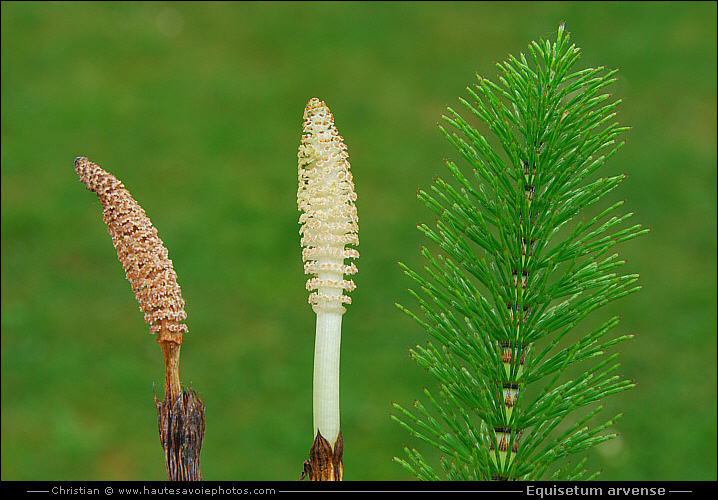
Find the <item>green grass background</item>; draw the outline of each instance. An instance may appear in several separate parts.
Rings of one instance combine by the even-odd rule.
[[[541,37],[552,39],[562,19],[583,53],[579,67],[603,65],[621,70],[613,94],[624,98],[619,121],[632,126],[626,145],[603,172],[630,174],[617,193],[652,233],[623,245],[619,252],[630,261],[624,271],[641,273],[644,290],[594,314],[601,318],[621,313],[623,320],[614,333],[637,333],[636,341],[622,345],[622,372],[639,387],[606,400],[605,416],[626,412],[617,426],[619,438],[592,451],[589,465],[613,480],[716,480],[716,2],[334,3],[2,2],[2,479],[165,479],[165,470],[156,427],[153,386],[162,393],[162,354],[142,319],[101,218],[101,205],[73,174],[73,158],[85,155],[118,177],[148,213],[169,250],[187,305],[189,332],[182,352],[181,379],[204,394],[208,411],[202,466],[205,480],[297,479],[312,442],[311,388],[314,316],[308,304],[300,253],[296,201],[296,156],[305,102],[315,96],[326,101],[347,144],[359,199],[361,255],[354,301],[344,318],[341,401],[346,480],[409,480],[414,478],[391,459],[407,444],[428,450],[390,420],[391,401],[408,405],[435,382],[408,358],[407,348],[426,339],[426,333],[393,306],[395,301],[412,305],[397,260],[419,268],[422,237],[414,225],[434,218],[414,197],[436,175],[447,176],[442,158],[461,159],[436,128],[447,106],[454,106],[478,73],[495,80],[497,63]]]

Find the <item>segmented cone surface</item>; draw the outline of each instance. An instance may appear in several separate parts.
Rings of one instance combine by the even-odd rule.
[[[344,259],[356,259],[360,253],[346,245],[358,246],[358,218],[355,203],[356,195],[345,145],[334,124],[333,115],[323,101],[313,98],[307,104],[304,114],[303,134],[298,154],[299,187],[297,196],[299,210],[303,212],[300,218],[305,273],[315,275],[307,281],[307,289],[311,291],[309,299],[315,310],[320,309],[344,312],[343,304],[351,303],[351,298],[343,293],[355,289],[354,282],[343,277],[356,273],[357,269],[354,263],[346,265]]]
[[[157,342],[173,342],[180,345],[183,341],[183,334],[188,332],[187,326],[181,323],[186,317],[184,302],[168,252],[147,215],[118,179],[84,157],[78,157],[75,161],[75,172],[88,189],[96,194],[103,207],[103,219],[106,224],[121,263],[144,316],[145,322],[149,324],[151,333],[157,333]]]

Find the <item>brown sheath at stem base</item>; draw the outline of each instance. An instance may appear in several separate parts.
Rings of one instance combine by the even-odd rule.
[[[168,479],[172,481],[191,480],[202,480],[200,464],[200,455],[205,429],[205,413],[204,402],[196,391],[181,387],[179,376],[179,363],[181,344],[169,339],[165,339],[161,336],[160,346],[163,354],[165,367],[164,399],[161,403],[155,396],[155,402],[158,414],[158,425],[161,444],[163,448]]]
[[[155,402],[158,414],[158,425],[161,444],[164,450],[167,473],[169,481],[181,481],[202,480],[200,464],[200,455],[205,429],[205,412],[204,401],[196,391],[183,387],[178,397],[173,399],[166,395],[164,401],[160,402],[155,395]]]
[[[318,431],[313,445],[310,451],[310,459],[304,462],[304,471],[300,480],[308,476],[310,481],[342,481],[343,473],[343,440],[341,430],[339,433],[333,448],[329,442]]]

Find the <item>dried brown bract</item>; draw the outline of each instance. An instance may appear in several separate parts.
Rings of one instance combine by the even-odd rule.
[[[310,460],[306,461],[304,466],[305,470],[301,479],[308,476],[310,481],[342,481],[343,477],[343,439],[340,431],[334,445],[328,441],[318,432],[311,450],[310,451]]]
[[[155,402],[158,414],[158,424],[160,439],[165,455],[166,468],[169,480],[202,480],[202,475],[200,467],[200,453],[205,431],[205,410],[203,398],[195,391],[184,387],[180,396],[172,403],[167,400],[160,402],[155,396]]]

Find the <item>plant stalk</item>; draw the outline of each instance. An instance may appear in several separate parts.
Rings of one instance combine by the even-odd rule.
[[[97,195],[103,207],[103,217],[122,265],[151,333],[156,334],[163,355],[165,368],[164,399],[161,403],[155,395],[160,439],[164,451],[167,473],[170,480],[202,480],[199,459],[205,429],[204,402],[196,392],[182,387],[179,376],[180,351],[184,333],[188,332],[187,326],[182,323],[186,318],[183,300],[177,278],[167,251],[147,215],[118,179],[84,157],[77,157],[75,161],[75,171],[81,181]]]
[[[314,360],[313,395],[314,439],[309,461],[305,461],[303,478],[308,475],[311,480],[343,480],[343,440],[340,427],[339,390],[339,374],[342,316],[346,310],[342,304],[350,304],[352,299],[343,293],[355,289],[354,282],[343,277],[357,272],[355,264],[345,265],[345,259],[356,259],[360,254],[346,245],[358,245],[358,219],[355,204],[356,197],[345,146],[334,125],[333,115],[324,102],[314,98],[307,103],[304,114],[303,134],[298,154],[298,208],[302,213],[300,219],[305,273],[315,275],[307,281],[307,289],[312,291],[308,299],[317,315]]]

